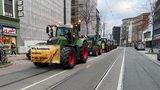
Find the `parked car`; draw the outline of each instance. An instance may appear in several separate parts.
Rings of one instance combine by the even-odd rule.
[[[31,50],[30,48],[26,54],[26,56],[30,61],[31,59]],[[37,43],[36,45],[46,45],[46,42],[39,42],[41,43]]]
[[[142,44],[137,44],[135,47],[136,50],[145,50],[145,46]]]

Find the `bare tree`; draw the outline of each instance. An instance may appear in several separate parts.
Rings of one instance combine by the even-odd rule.
[[[87,35],[89,32],[89,24],[91,21],[93,11],[95,6],[96,6],[93,1],[94,0],[83,0],[83,2],[80,13],[80,17],[82,20],[83,22],[84,20],[86,27],[87,31]]]

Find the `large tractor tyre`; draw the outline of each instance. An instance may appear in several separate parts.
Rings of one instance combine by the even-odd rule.
[[[105,52],[109,52],[109,47],[107,45],[105,48]]]
[[[47,67],[48,65],[48,63],[42,63],[34,62],[34,65],[40,68]]]
[[[92,53],[93,56],[98,56],[99,50],[98,46],[93,46]]]
[[[102,44],[100,47],[99,45],[99,50],[98,55],[101,55],[103,51],[102,48]]]
[[[89,53],[88,50],[88,44],[85,42],[84,42],[82,47],[80,51],[81,55],[80,53],[80,58],[79,62],[82,63],[86,63],[88,58]]]
[[[75,50],[68,47],[66,47],[62,49],[61,52],[61,56],[60,54],[61,59],[61,63],[63,67],[63,68],[67,69],[71,69],[74,68],[76,61],[75,54]]]

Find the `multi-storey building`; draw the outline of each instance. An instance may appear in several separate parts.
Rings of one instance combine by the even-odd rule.
[[[154,24],[153,28],[154,27],[153,33],[154,39],[153,37],[154,41],[153,40],[154,45],[152,46],[157,47],[159,47],[160,45],[160,0],[157,0],[156,5],[156,6],[154,14]]]
[[[48,37],[45,30],[47,25],[51,25],[56,24],[54,25],[60,24],[64,25],[64,0],[23,0],[24,13],[24,17],[21,17],[20,20],[20,36],[21,41],[20,52],[25,52],[25,50],[29,48],[29,46],[41,41],[45,41],[49,38]],[[69,24],[70,24],[71,18],[71,0],[66,0],[66,23]]]
[[[0,0],[0,32],[4,31],[3,32],[3,36],[1,32],[0,34],[0,42],[1,44],[5,44],[7,47],[7,52],[9,52],[10,48],[12,42],[16,44],[17,46],[20,45],[19,39],[20,35],[19,31],[20,33],[19,19],[17,13],[18,13],[17,8],[17,0]]]
[[[107,24],[108,23],[102,22],[101,25],[101,31],[102,29],[101,34],[102,37],[107,37],[108,39],[106,30]]]
[[[72,13],[71,20],[72,24],[79,23],[77,22],[81,21],[81,32],[79,33],[83,34],[87,34],[86,25],[84,18],[85,17],[81,14],[85,13],[89,13],[90,11],[90,19],[88,26],[89,30],[88,33],[96,33],[96,29],[97,29],[96,25],[97,23],[97,19],[96,15],[97,11],[96,6],[97,8],[97,0],[72,0]],[[86,7],[89,11],[89,12],[87,12],[85,11]]]
[[[120,41],[120,33],[121,27],[118,26],[114,26],[112,30],[113,40],[116,40],[117,41],[117,45],[119,45]]]
[[[148,28],[149,22],[149,13],[144,13],[136,17],[134,17],[133,21],[132,25],[133,23],[132,30],[132,40],[134,43],[141,42],[142,42],[143,36],[143,31],[144,31]]]
[[[121,38],[120,36],[121,40],[120,38],[121,42],[121,45],[126,45],[127,44],[131,45],[132,41],[132,24],[133,18],[125,18],[127,19],[123,19],[122,22],[123,22],[121,26]]]
[[[145,42],[146,47],[151,47],[152,45],[152,36],[153,32],[152,34],[153,30],[153,25],[154,24],[150,23],[151,20],[152,22],[152,16],[150,14],[149,18],[149,24],[147,29],[143,32],[143,36],[141,37],[143,37],[142,41]]]

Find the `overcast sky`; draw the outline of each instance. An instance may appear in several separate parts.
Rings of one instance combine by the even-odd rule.
[[[148,0],[98,0],[98,8],[101,14],[102,21],[105,21],[107,24],[107,32],[110,33],[111,33],[112,28],[113,26],[117,26],[121,25],[122,21],[122,19],[127,18],[133,17],[138,15],[146,10],[146,7],[143,6],[147,6]]]

